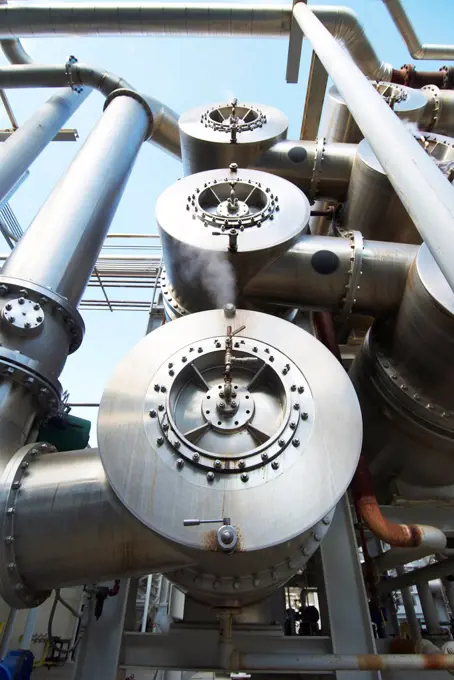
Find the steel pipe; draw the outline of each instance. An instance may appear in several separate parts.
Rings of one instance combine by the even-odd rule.
[[[417,618],[413,601],[413,597],[410,588],[406,587],[401,589],[402,598],[406,617],[412,639],[416,642],[421,640],[421,632],[419,622]],[[398,565],[396,569],[398,576],[405,575],[405,567]]]
[[[441,629],[436,605],[429,584],[426,582],[417,583],[417,590],[421,605],[426,626],[427,632],[430,635],[437,635],[441,633]]]
[[[17,500],[15,518],[15,548],[20,576],[31,591],[38,592],[62,586],[106,580],[120,576],[166,571],[188,564],[189,560],[177,553],[130,514],[117,498],[109,484],[96,449],[86,449],[79,451],[47,454],[35,457],[30,463],[21,485],[21,493]],[[20,464],[21,455],[20,451],[8,468],[10,473]],[[9,478],[5,474],[2,495]],[[3,581],[2,593],[5,598]]]
[[[63,66],[57,65],[39,65],[35,63],[22,46],[19,40],[1,40],[2,49],[7,57],[15,66],[0,68],[0,80],[4,79],[6,88],[51,87],[63,87],[69,84],[73,87],[85,87],[97,89],[102,94],[107,97],[114,91],[118,89],[134,89],[127,81],[120,77],[107,71],[76,62],[72,64]],[[175,112],[158,100],[148,96],[144,96],[153,116],[153,126],[148,140],[162,148],[177,158],[181,158],[178,116]]]
[[[5,198],[33,162],[43,150],[52,140],[64,124],[86,99],[90,91],[85,89],[82,93],[77,93],[68,88],[54,95],[33,115],[10,136],[0,147],[0,202]]]
[[[355,312],[375,315],[389,313],[397,309],[402,298],[409,269],[418,251],[417,246],[363,240],[363,246],[359,251],[353,248],[351,238],[339,238],[324,236],[304,236],[294,247],[258,273],[244,288],[245,298],[264,300],[274,304],[310,309],[340,311],[350,280],[351,258],[361,258],[361,282],[352,299],[352,307]]]
[[[385,581],[381,581],[378,585],[379,594],[383,594],[421,583],[426,582],[454,574],[454,558],[449,558],[441,562],[406,572],[405,575],[390,579]]]
[[[323,140],[317,141],[305,141],[298,140],[279,142],[273,146],[254,162],[251,167],[277,175],[295,184],[312,199],[319,198],[328,198],[343,201],[346,196],[351,172],[357,148],[355,144],[323,144]]]
[[[2,276],[27,279],[49,288],[67,299],[70,304],[77,306],[83,293],[114,215],[135,160],[143,142],[146,138],[149,125],[148,117],[143,105],[130,96],[119,96],[112,100],[95,128],[65,174],[56,187],[3,267]]]
[[[352,114],[374,151],[421,236],[428,246],[450,285],[454,289],[453,245],[454,239],[454,189],[410,133],[399,120],[360,70],[312,12],[304,3],[297,3],[293,11],[301,29],[312,45],[348,106]]]
[[[400,33],[413,59],[430,59],[439,60],[443,59],[454,60],[454,45],[432,44],[421,43],[410,21],[404,8],[399,0],[382,0],[391,16],[396,27]]]
[[[409,670],[414,671],[454,669],[454,654],[395,654],[383,655],[375,654],[353,655],[334,655],[286,654],[278,655],[258,653],[239,654],[239,669],[246,673],[259,671],[263,672],[296,673],[303,671],[355,671],[378,670]]]

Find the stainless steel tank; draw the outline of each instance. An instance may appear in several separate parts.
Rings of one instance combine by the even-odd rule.
[[[274,107],[258,104],[238,103],[236,99],[228,103],[217,103],[192,109],[182,115],[179,120],[182,160],[185,175],[211,169],[228,167],[233,161],[242,167],[247,167],[265,151],[276,143],[285,139],[287,135],[288,121],[287,117]]]
[[[356,228],[367,238],[404,243],[421,244],[421,239],[413,222],[406,211],[367,141],[363,140],[359,144],[351,175],[344,215],[342,222],[346,229]],[[450,180],[454,177],[454,144],[452,138],[432,134],[420,133],[415,136],[423,147]]]
[[[167,277],[163,284],[164,294],[171,293],[171,303],[191,312],[220,307],[229,302],[235,302],[241,295],[242,288],[257,272],[291,247],[298,239],[308,224],[310,212],[309,202],[305,195],[290,182],[264,172],[238,169],[227,169],[204,172],[184,178],[164,191],[157,202],[156,216],[160,232]]]
[[[454,483],[454,394],[453,390],[454,330],[454,295],[425,244],[421,247],[411,270],[400,308],[395,318],[375,322],[358,357],[353,364],[351,376],[359,395],[365,425],[364,452],[374,473],[388,491],[398,489],[400,483],[414,487],[425,487],[425,497],[441,494],[435,487],[444,487],[450,496],[448,487]]]
[[[357,464],[362,438],[362,423],[357,398],[348,376],[326,348],[310,334],[285,321],[255,312],[229,308],[194,314],[165,325],[144,338],[119,365],[103,394],[98,421],[99,451],[109,482],[120,500],[137,519],[194,563],[167,575],[181,588],[199,601],[226,606],[237,606],[260,600],[302,568],[329,528],[334,507],[346,490]]]

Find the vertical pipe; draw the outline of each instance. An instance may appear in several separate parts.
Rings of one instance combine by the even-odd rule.
[[[421,639],[421,632],[417,616],[414,607],[413,598],[410,587],[406,587],[401,589],[402,598],[406,616],[412,640],[416,642]],[[397,575],[400,576],[405,574],[405,567],[398,565],[396,568]]]
[[[445,590],[446,596],[449,606],[452,620],[454,620],[454,582],[448,577],[442,580],[442,582]]]
[[[301,2],[295,5],[293,12],[304,34],[309,40],[335,84],[364,135],[368,140],[379,161],[385,170],[391,183],[450,285],[454,289],[453,245],[454,241],[454,189],[430,158],[381,97],[344,49],[321,23],[308,6]]]
[[[75,307],[79,302],[92,271],[140,148],[147,136],[149,124],[148,116],[143,104],[131,96],[118,96],[112,99],[97,125],[72,163],[43,206],[16,248],[5,263],[2,274],[6,276],[30,280],[49,288],[67,299]]]
[[[0,202],[4,199],[33,162],[43,150],[52,140],[61,128],[85,100],[90,92],[90,89],[85,88],[82,93],[76,93],[70,89],[66,89],[54,95],[4,142],[0,146]]]
[[[0,644],[0,659],[3,659],[8,652],[9,646],[14,629],[18,611],[17,609],[11,608],[2,636]]]
[[[37,608],[33,608],[28,611],[28,613],[24,628],[24,630],[20,644],[20,649],[28,650],[30,649],[32,637],[35,629],[36,621],[38,612]]]
[[[441,628],[439,622],[438,613],[430,587],[427,582],[417,583],[417,590],[421,605],[425,621],[427,631],[429,635],[441,634]]]
[[[147,578],[146,592],[145,599],[144,608],[141,625],[141,631],[142,633],[146,632],[147,628],[147,623],[149,608],[151,592],[152,580],[152,575],[148,575]]]

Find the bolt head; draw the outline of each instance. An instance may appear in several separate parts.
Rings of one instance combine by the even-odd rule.
[[[293,438],[292,443],[294,447],[298,447],[300,445],[300,441],[298,439],[294,439]]]
[[[307,412],[302,412],[301,415],[302,420],[306,421],[307,419],[308,421],[308,417],[309,417]]]
[[[255,345],[252,349],[253,352],[256,353],[258,352],[258,349]]]
[[[160,437],[158,437],[156,441],[158,446],[162,446],[164,443],[164,439],[161,435]]]
[[[237,404],[238,403],[234,400],[231,401],[231,406],[232,408],[236,408]]]
[[[9,303],[8,302],[5,306],[5,308],[8,312],[9,311],[12,309],[12,305]]]
[[[160,386],[159,384],[155,384],[154,386],[154,390],[157,392],[161,391],[160,390]]]
[[[240,469],[244,469],[246,465],[245,461],[244,460],[240,460],[238,464],[238,465]]]
[[[279,462],[277,461],[273,461],[271,465],[272,467],[272,469],[277,470],[279,467]]]
[[[161,386],[161,392],[164,393],[168,390],[166,388],[165,386]]]
[[[300,394],[304,392],[304,386],[299,386],[298,389],[298,393]]]
[[[212,482],[214,480],[215,476],[214,472],[210,471],[209,471],[206,476],[208,482]]]
[[[268,455],[266,452],[263,452],[261,455],[261,457],[263,461],[267,461],[269,456]]]
[[[216,459],[214,463],[214,467],[217,469],[220,469],[222,467],[222,463],[221,460],[217,459]]]
[[[200,458],[200,455],[198,453],[194,453],[192,457],[192,459],[194,462],[198,462]]]
[[[157,413],[155,409],[151,409],[149,412],[149,416],[152,418],[155,418],[157,415]]]
[[[201,353],[203,352],[203,348],[201,347],[199,347],[197,351],[199,352],[197,353]]]
[[[176,440],[175,442],[174,440],[173,446],[174,444],[174,448],[179,449],[181,445],[180,441]]]
[[[246,473],[242,473],[241,476],[241,481],[243,482],[247,482],[249,479],[249,475]]]
[[[21,305],[23,305],[25,303],[25,299],[22,297],[18,299],[18,303]]]
[[[25,322],[24,327],[25,328],[31,328],[31,323],[29,322]]]
[[[225,408],[225,403],[221,401],[219,404],[219,409],[224,410]]]
[[[187,362],[187,357],[185,356],[182,357],[182,362],[185,363]]]
[[[292,430],[295,430],[296,428],[296,424],[295,422],[291,422],[290,425],[289,425]]]
[[[163,410],[164,412],[164,405],[160,404],[158,407],[158,411],[162,412]]]
[[[295,403],[293,407],[295,411],[296,409],[297,411],[300,409],[300,405],[297,403]]]
[[[281,439],[279,439],[278,442],[279,446],[281,446],[281,447],[285,446],[285,440]]]
[[[229,168],[232,172],[236,172],[238,169],[238,164],[233,162],[231,164],[230,162]]]
[[[173,366],[173,363],[171,362],[168,363],[168,367],[170,370]]]
[[[182,458],[178,458],[176,462],[176,465],[178,469],[182,469],[184,466],[184,460]]]
[[[292,385],[291,387],[291,391],[294,392],[295,392],[297,388],[296,385]]]

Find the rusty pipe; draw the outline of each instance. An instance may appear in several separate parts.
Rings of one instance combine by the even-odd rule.
[[[444,533],[435,528],[417,524],[399,524],[392,522],[384,517],[380,509],[373,487],[372,477],[364,457],[361,454],[351,485],[352,494],[357,514],[376,537],[394,547],[410,548],[422,546],[426,543],[432,542],[434,535],[441,534],[440,539],[444,537]],[[319,340],[327,347],[342,364],[340,350],[336,338],[332,314],[325,312],[314,312],[313,318]]]
[[[441,89],[454,89],[454,67],[443,66],[439,71],[417,71],[416,67],[412,64],[405,64],[399,69],[392,69],[391,76],[391,82],[413,88],[420,88],[426,85],[435,85]]]

